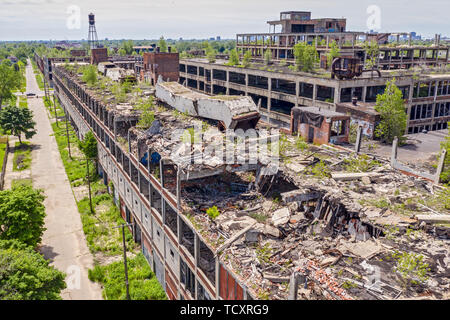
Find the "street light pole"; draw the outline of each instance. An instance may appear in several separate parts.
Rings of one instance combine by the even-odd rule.
[[[126,294],[126,298],[127,300],[131,300],[129,290],[128,272],[127,267],[126,250],[125,231],[125,227],[128,226],[132,226],[133,224],[134,223],[129,223],[127,224],[123,224],[119,226],[115,227],[116,228],[122,228],[123,248],[124,266],[125,274]]]
[[[87,176],[88,186],[89,194],[90,210],[91,215],[93,212],[92,200],[91,191],[90,179],[89,172],[89,158],[86,159],[87,171]]]
[[[53,100],[54,108],[55,116],[57,127],[59,127],[58,119],[57,114],[56,105],[56,101],[55,94],[53,94]]]
[[[65,112],[66,126],[66,133],[68,146],[69,156],[71,160],[72,158],[71,154],[70,141],[68,127],[68,118],[66,113]]]

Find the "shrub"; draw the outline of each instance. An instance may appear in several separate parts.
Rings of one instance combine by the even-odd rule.
[[[207,213],[209,217],[213,220],[219,216],[220,214],[220,213],[217,207],[215,206],[212,207],[208,209],[207,208]]]

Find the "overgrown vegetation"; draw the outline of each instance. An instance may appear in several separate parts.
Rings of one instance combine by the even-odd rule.
[[[32,248],[16,240],[0,240],[0,300],[61,300],[60,291],[67,287],[64,281],[65,274],[50,266],[50,262]]]
[[[213,220],[219,216],[220,214],[220,213],[217,207],[215,206],[208,208],[207,211],[207,215]]]
[[[309,45],[303,42],[299,42],[294,46],[295,68],[296,71],[300,71],[309,72],[313,71],[315,65],[318,61],[318,54],[316,49],[314,45]]]
[[[13,161],[13,171],[22,171],[30,168],[32,159],[31,157],[31,153],[32,147],[29,142],[24,142],[21,144],[18,142],[16,142],[15,145]]]
[[[391,144],[396,136],[401,144],[405,140],[404,135],[407,123],[407,116],[405,110],[405,104],[402,93],[395,84],[395,79],[387,82],[385,92],[382,94],[377,96],[376,100],[376,104],[374,108],[380,115],[381,120],[375,131],[375,135],[383,141],[383,142]]]
[[[30,109],[18,107],[13,105],[14,106],[8,106],[4,108],[0,111],[0,128],[4,131],[9,131],[13,135],[17,137],[22,145],[21,135],[24,134],[26,139],[30,139],[37,133],[35,129],[36,122],[33,119],[33,113]]]
[[[143,255],[140,253],[131,259],[127,258],[129,284],[130,290],[130,296],[131,300],[166,300],[167,298],[155,275],[151,270],[148,263]],[[106,266],[96,266],[90,270],[88,275],[90,280],[101,283],[104,286],[103,297],[109,300],[126,300],[126,292],[124,274],[124,265],[122,261],[118,261]]]
[[[41,242],[42,235],[45,230],[44,224],[45,210],[43,202],[45,198],[42,190],[33,188],[29,186],[20,185],[10,189],[0,191],[0,240],[17,240],[25,244],[34,248]]]
[[[427,274],[430,270],[428,264],[423,262],[423,256],[412,252],[402,252],[396,251],[392,254],[392,258],[396,261],[396,264],[394,270],[400,274],[404,282],[405,287],[410,283],[415,284],[424,282],[428,279]]]
[[[380,163],[372,158],[365,154],[360,154],[358,155],[344,160],[344,167],[345,171],[352,172],[367,172],[374,168],[375,167],[380,165]]]

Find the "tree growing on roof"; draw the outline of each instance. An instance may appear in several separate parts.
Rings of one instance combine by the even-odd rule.
[[[395,84],[395,78],[391,81],[388,80],[385,91],[383,94],[377,96],[376,103],[374,108],[380,115],[381,120],[376,129],[375,132],[376,137],[380,138],[384,143],[392,143],[395,137],[397,136],[400,144],[405,140],[404,136],[407,122],[407,116],[405,110],[405,104],[402,93]]]
[[[167,43],[162,35],[159,40],[158,45],[160,49],[160,52],[168,52],[168,48]]]
[[[85,67],[84,66],[83,71],[82,79],[88,86],[92,86],[94,85],[98,82],[97,71],[96,67],[94,65],[90,65]]]
[[[271,50],[266,50],[264,54],[264,59],[265,65],[269,65],[271,62],[272,58],[272,54]]]
[[[240,64],[239,55],[236,50],[237,49],[232,49],[229,56],[229,60],[228,65],[233,66],[238,65]]]
[[[309,45],[303,42],[298,42],[294,47],[295,67],[296,71],[300,71],[309,72],[313,71],[314,67],[318,60],[318,54],[316,49],[313,45]]]
[[[33,112],[27,108],[23,108],[15,106],[7,106],[0,111],[0,127],[5,131],[10,131],[12,135],[18,137],[20,144],[22,144],[21,135],[25,134],[26,139],[30,139],[37,133],[35,129],[36,122],[33,121]]]
[[[340,50],[336,42],[337,41],[332,41],[332,42],[330,46],[330,50],[327,56],[327,62],[328,68],[331,68],[332,63],[334,59],[340,56]]]
[[[252,56],[250,50],[247,50],[244,55],[242,64],[244,67],[245,68],[249,68],[251,65],[251,60]]]
[[[216,60],[216,52],[209,44],[208,47],[205,49],[206,57],[209,63],[214,63]]]
[[[366,53],[366,57],[365,66],[368,69],[372,69],[376,67],[378,62],[379,53],[380,51],[378,43],[376,41],[372,41],[370,42],[365,42],[363,46],[364,49]]]

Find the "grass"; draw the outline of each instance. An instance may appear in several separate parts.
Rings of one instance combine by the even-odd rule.
[[[0,172],[1,172],[5,155],[6,153],[6,146],[7,138],[5,137],[0,136]]]
[[[131,259],[127,257],[128,275],[131,300],[167,300],[167,296],[158,281],[155,275],[151,270],[143,254],[139,253],[137,256]],[[126,292],[124,272],[124,265],[122,261],[118,261],[106,266],[96,266],[89,271],[88,276],[91,281],[99,282],[104,287],[103,296],[107,300],[126,300]]]
[[[20,96],[19,99],[19,107],[24,108],[28,108],[28,104],[27,99],[28,98]]]
[[[38,85],[41,90],[44,90],[44,84],[42,76],[39,70],[36,74],[36,70],[35,72],[35,77]]]
[[[11,188],[13,188],[19,186],[28,186],[32,187],[32,179],[13,179],[11,183]]]
[[[85,197],[76,203],[80,214],[84,232],[89,249],[93,254],[100,253],[109,256],[117,256],[122,254],[122,236],[121,229],[115,227],[125,223],[111,195],[107,192],[107,188],[101,179],[96,176],[91,178],[91,188],[94,213],[90,212],[89,198]],[[131,298],[135,300],[143,300],[154,299],[163,300],[167,299],[164,291],[155,276],[151,271],[150,267],[144,256],[139,253],[134,259],[127,259]],[[104,288],[103,293],[104,298],[112,300],[122,300],[126,298],[125,291],[123,261],[118,261],[105,266],[96,265],[89,273],[89,278],[102,284]],[[87,185],[86,172],[86,162],[78,157],[69,158],[65,124],[61,122],[58,128],[56,121],[52,126],[61,157],[68,177],[72,187],[77,186]],[[137,246],[129,229],[125,227],[125,238],[127,245],[127,250],[135,253]],[[71,125],[68,123],[69,134],[72,150],[78,153],[78,140]],[[95,170],[93,164],[89,162],[89,170],[92,174]],[[57,114],[63,112],[57,104]]]
[[[92,200],[95,214],[90,213],[89,197],[86,197],[77,202],[78,209],[80,213],[84,231],[91,253],[101,252],[108,255],[116,255],[122,253],[121,240],[122,242],[121,234],[119,229],[112,229],[117,225],[125,223],[120,214],[119,210],[113,202],[113,197],[107,193],[106,186],[104,186],[100,178],[91,179]],[[66,130],[61,127],[66,125],[62,123],[60,129],[54,122],[52,126],[63,163],[68,177],[72,187],[82,185],[87,186],[86,174],[87,172],[86,162],[76,157],[70,158],[67,146],[67,138],[65,135]],[[73,151],[77,150],[78,139],[74,133],[72,128],[69,124],[70,128],[69,133],[71,143],[71,147]],[[127,245],[131,250],[136,247],[130,231],[126,228],[126,237]],[[96,172],[93,164],[89,162],[89,169],[90,173]],[[103,210],[95,210],[99,206]]]
[[[16,142],[15,145],[14,155],[13,162],[13,171],[22,171],[30,168],[31,164],[31,153],[32,147],[31,147],[29,142],[23,142],[21,145],[20,142]]]

